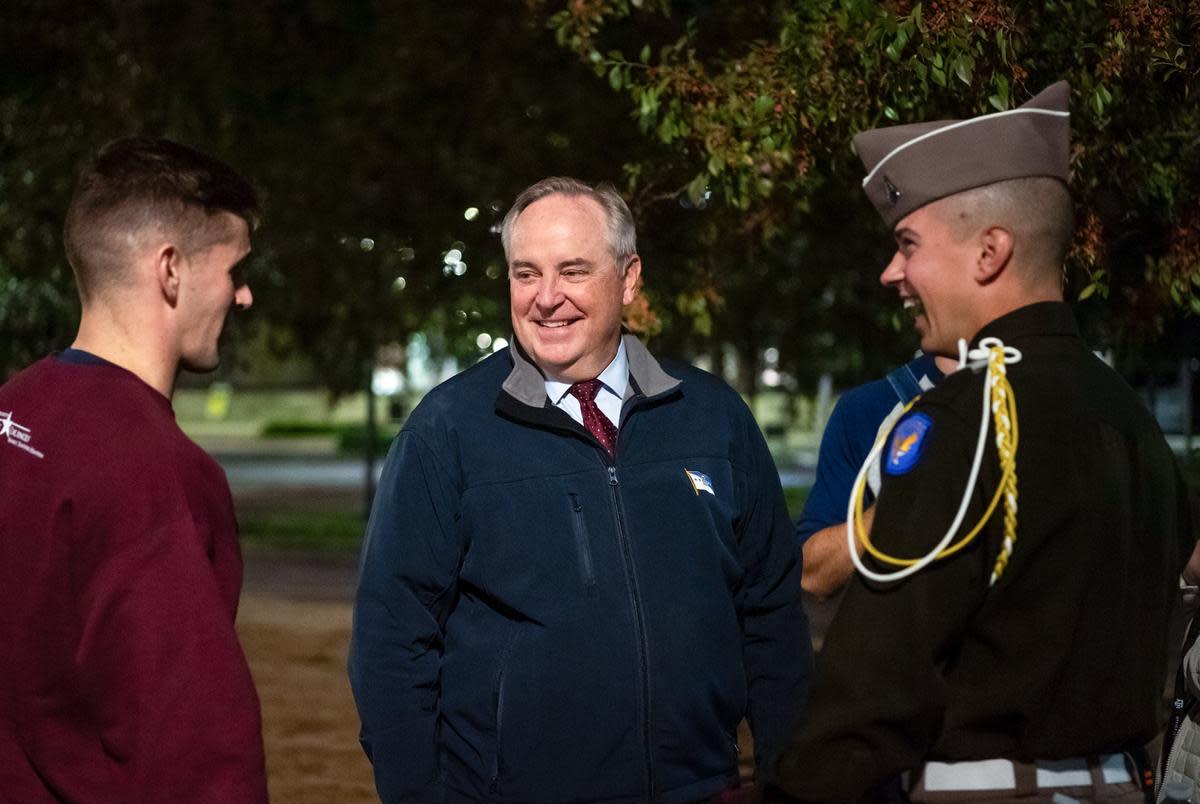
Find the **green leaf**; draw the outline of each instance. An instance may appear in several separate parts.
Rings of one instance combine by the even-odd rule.
[[[1003,105],[1000,110],[1008,109],[1010,105],[1010,85],[1007,77],[1002,73],[995,73],[993,77],[993,82],[997,89],[997,94]]]
[[[988,99],[988,103],[998,111],[1006,111],[1007,106],[999,95],[993,93]]]
[[[898,30],[893,42],[886,48],[886,53],[893,62],[898,62],[909,39],[908,31],[902,25]]]
[[[1091,283],[1082,289],[1078,297],[1079,302],[1085,300],[1092,296],[1096,291],[1097,287],[1096,283]]]
[[[704,200],[704,195],[707,190],[708,178],[706,175],[702,174],[695,177],[688,185],[686,191],[689,198],[693,204],[698,204]]]
[[[668,115],[664,117],[657,130],[657,134],[660,140],[664,143],[669,144],[673,142],[679,132],[674,117]]]
[[[640,99],[639,111],[641,118],[652,118],[657,116],[659,106],[657,90],[653,88],[650,88],[645,90]]]
[[[931,71],[931,76],[935,83],[943,87],[947,86],[947,79],[945,71],[939,67],[934,66]]]
[[[963,55],[956,60],[955,67],[955,75],[965,85],[970,86],[972,78],[973,65],[970,57]]]
[[[709,174],[716,176],[722,172],[725,166],[725,161],[719,154],[711,154],[707,162],[707,169]]]
[[[640,59],[641,63],[646,64],[648,63],[651,57],[652,51],[650,45],[646,44],[642,49],[640,53]]]
[[[884,116],[891,120],[895,121],[899,121],[899,116],[897,112],[892,106],[888,105],[883,108]]]
[[[608,75],[609,84],[613,90],[618,90],[622,89],[623,79],[621,67],[618,65],[612,67]]]

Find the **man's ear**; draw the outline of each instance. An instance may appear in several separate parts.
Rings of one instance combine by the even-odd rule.
[[[635,255],[627,263],[625,275],[622,277],[623,287],[623,305],[628,305],[636,298],[640,291],[639,281],[641,273],[641,262],[639,256]]]
[[[177,306],[180,288],[183,256],[174,245],[167,243],[159,247],[154,255],[154,270],[156,281],[164,299],[171,307]]]
[[[980,234],[979,253],[975,269],[975,280],[980,284],[988,284],[998,278],[1010,262],[1013,254],[1014,241],[1012,231],[1000,226],[993,226],[986,229]]]

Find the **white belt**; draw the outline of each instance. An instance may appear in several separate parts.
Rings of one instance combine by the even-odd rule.
[[[1017,786],[1014,763],[1006,758],[985,760],[957,762],[928,761],[923,768],[923,782],[926,791],[1015,790]],[[1041,760],[1035,762],[1037,788],[1092,786],[1093,780],[1086,758],[1049,761]],[[1104,783],[1109,784],[1132,783],[1133,779],[1126,764],[1124,754],[1105,754],[1098,757],[1099,765]]]

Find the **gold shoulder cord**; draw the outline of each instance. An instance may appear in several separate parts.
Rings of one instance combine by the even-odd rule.
[[[931,561],[946,558],[963,549],[976,538],[993,513],[1000,499],[1004,498],[1004,536],[1001,550],[996,560],[989,585],[994,585],[1004,572],[1016,541],[1018,488],[1015,464],[1018,442],[1018,425],[1015,395],[1006,375],[1006,361],[1006,348],[997,339],[986,339],[987,375],[984,393],[990,393],[990,404],[1002,477],[988,507],[974,527],[956,543],[937,552]],[[880,561],[896,566],[910,568],[922,562],[929,563],[930,558],[901,558],[885,554],[871,543],[862,520],[866,472],[861,472],[852,493],[853,505],[853,533],[862,543],[866,551]],[[981,461],[981,449],[976,456],[976,466]],[[880,438],[887,439],[890,434],[885,434]],[[904,410],[912,407],[915,399]],[[855,561],[860,570],[865,568]],[[855,550],[851,557],[857,558]],[[883,577],[888,580],[899,578]]]

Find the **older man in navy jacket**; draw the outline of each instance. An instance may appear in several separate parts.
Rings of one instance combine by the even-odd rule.
[[[549,178],[522,192],[503,224],[503,242],[508,259],[514,343],[433,390],[415,410],[390,451],[365,540],[349,670],[362,722],[362,737],[382,800],[698,801],[737,786],[737,724],[748,717],[760,765],[774,752],[803,702],[811,661],[808,627],[800,600],[800,566],[776,469],[748,408],[733,390],[705,372],[683,365],[661,365],[621,324],[622,307],[635,298],[641,270],[631,213],[614,189]]]

